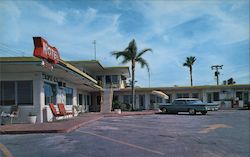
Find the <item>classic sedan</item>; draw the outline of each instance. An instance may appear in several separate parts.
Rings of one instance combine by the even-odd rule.
[[[192,98],[179,98],[174,100],[173,103],[164,105],[159,105],[160,110],[164,113],[173,113],[184,112],[188,112],[193,115],[197,113],[195,112],[201,112],[202,115],[206,115],[207,111],[212,110],[216,110],[218,109],[218,105],[214,104],[214,105],[204,103],[198,99]]]

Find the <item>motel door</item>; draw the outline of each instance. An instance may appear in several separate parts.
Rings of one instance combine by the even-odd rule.
[[[145,95],[139,95],[139,107],[141,110],[145,109]]]
[[[211,93],[207,93],[207,102],[210,103],[212,102],[212,94]]]
[[[82,107],[83,103],[83,95],[82,94],[78,94],[78,105],[80,105],[83,110],[83,105]],[[84,107],[84,110],[86,110],[86,107]]]

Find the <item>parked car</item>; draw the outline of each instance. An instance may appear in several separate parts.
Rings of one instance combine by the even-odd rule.
[[[173,113],[184,112],[188,112],[193,115],[197,113],[195,112],[201,112],[202,115],[206,115],[207,111],[216,110],[219,108],[217,104],[211,104],[203,103],[201,100],[193,98],[178,98],[180,99],[175,99],[171,104],[159,105],[159,109],[164,113]]]

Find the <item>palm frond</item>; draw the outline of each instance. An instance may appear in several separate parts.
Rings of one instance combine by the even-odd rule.
[[[186,62],[182,64],[184,65],[183,66],[191,67],[194,63],[196,60],[197,59],[193,56],[188,57],[186,58]]]
[[[182,66],[187,66],[188,68],[189,64],[186,63],[186,62],[182,64],[184,65]]]
[[[140,57],[141,58],[136,58],[136,62],[140,64],[141,65],[141,69],[142,68],[146,67],[148,72],[149,72],[150,69],[149,66],[148,62],[144,59]]]
[[[122,56],[124,55],[125,51],[114,51],[110,53],[112,54],[111,55],[116,57],[116,59],[117,59]]]
[[[136,58],[140,58],[144,53],[145,55],[145,53],[150,51],[150,52],[154,51],[150,48],[146,48],[142,50],[137,54]]]
[[[133,38],[132,42],[131,40],[128,46],[125,50],[125,51],[129,51],[131,54],[132,58],[135,58],[137,53],[137,46],[135,41]]]
[[[122,59],[121,63],[124,64],[125,64],[132,60],[131,55],[132,54],[128,51],[116,51],[112,52],[112,55],[116,57],[117,60],[118,58],[122,57]]]

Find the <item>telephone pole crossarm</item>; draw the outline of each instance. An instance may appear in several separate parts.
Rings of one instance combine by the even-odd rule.
[[[223,65],[214,65],[210,67],[212,68],[210,69],[215,70],[215,76],[217,81],[217,85],[219,85],[219,76],[220,74],[219,69],[222,69]]]

